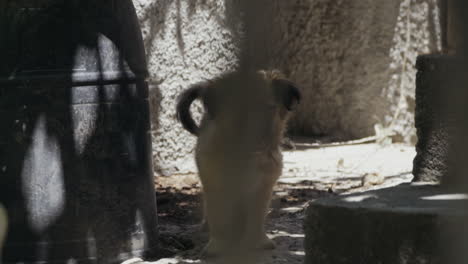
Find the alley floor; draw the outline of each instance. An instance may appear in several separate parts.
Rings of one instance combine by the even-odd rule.
[[[268,234],[276,243],[277,249],[256,255],[254,263],[277,264],[286,264],[303,263],[304,255],[303,244],[304,234],[302,225],[304,216],[304,212],[309,202],[315,199],[323,197],[387,187],[410,181],[412,177],[411,170],[415,151],[413,146],[397,144],[382,145],[371,144],[342,145],[330,147],[302,146],[298,145],[297,149],[284,152],[284,165],[283,174],[275,189],[270,212],[268,216],[267,225]],[[201,217],[200,196],[201,188],[196,174],[186,174],[167,177],[161,177],[157,179],[157,192],[160,238],[162,254],[164,258],[154,262],[146,262],[155,264],[216,263],[216,261],[205,261],[199,260],[199,253],[207,239],[207,234],[202,232],[199,225]]]

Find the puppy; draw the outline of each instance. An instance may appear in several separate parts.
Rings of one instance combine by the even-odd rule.
[[[264,224],[274,185],[282,172],[282,155],[279,148],[288,118],[292,110],[301,101],[301,94],[296,85],[285,79],[276,71],[261,71],[254,73],[235,73],[218,80],[195,84],[180,95],[177,105],[177,115],[184,128],[194,135],[198,137],[195,154],[195,158],[204,192],[205,220],[208,224],[210,239],[204,250],[203,256],[221,255],[237,249],[274,249],[274,243],[266,236]],[[190,113],[190,107],[195,99],[201,99],[206,110],[198,127]]]

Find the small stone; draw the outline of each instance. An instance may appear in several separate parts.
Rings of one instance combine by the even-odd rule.
[[[379,173],[367,173],[362,176],[361,184],[362,186],[366,186],[379,185],[384,183],[385,181],[385,177]]]
[[[339,169],[343,169],[344,167],[344,159],[342,158],[340,158],[337,163],[337,168]]]

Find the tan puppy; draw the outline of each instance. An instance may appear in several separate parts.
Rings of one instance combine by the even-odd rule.
[[[210,232],[210,240],[203,253],[208,256],[225,254],[237,249],[273,249],[275,244],[265,235],[264,222],[269,205],[273,188],[282,170],[282,155],[279,147],[290,111],[301,99],[300,91],[294,84],[282,78],[277,71],[262,71],[255,73],[236,73],[215,81],[197,84],[182,93],[177,104],[178,117],[185,129],[198,137],[195,157],[204,192],[205,208],[205,216]],[[201,99],[206,110],[199,127],[190,115],[190,106],[196,98]]]

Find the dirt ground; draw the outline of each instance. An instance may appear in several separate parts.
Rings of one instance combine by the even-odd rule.
[[[387,187],[411,180],[412,161],[415,154],[414,147],[405,145],[393,144],[384,146],[377,144],[360,144],[360,145],[319,148],[302,148],[284,152],[284,166],[283,175],[280,179],[274,191],[274,196],[267,222],[268,235],[276,242],[277,246],[276,250],[260,253],[253,263],[277,264],[286,264],[303,263],[304,255],[303,245],[304,235],[302,224],[306,207],[309,202],[318,198]],[[201,220],[201,188],[196,173],[183,175],[174,175],[170,177],[160,177],[156,181],[161,252],[163,259],[149,263],[160,264],[206,263],[218,263],[201,261],[198,256],[201,249],[207,241],[207,234],[201,231],[199,224]]]

